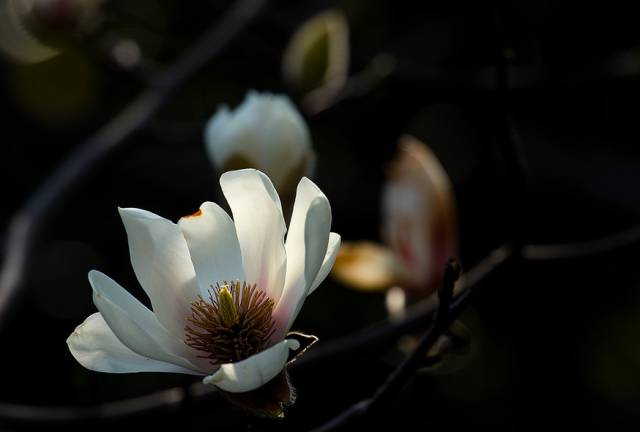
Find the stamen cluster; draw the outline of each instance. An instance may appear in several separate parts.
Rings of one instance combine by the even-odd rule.
[[[242,360],[267,348],[270,341],[275,331],[275,324],[272,318],[274,303],[264,292],[257,289],[255,284],[251,285],[237,280],[231,283],[216,284],[209,292],[209,299],[205,300],[201,297],[191,305],[192,316],[188,318],[189,324],[185,328],[186,335],[185,342],[188,346],[207,354],[200,355],[201,358],[208,358],[212,364],[235,362]]]

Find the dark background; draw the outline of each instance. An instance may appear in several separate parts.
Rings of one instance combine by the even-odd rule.
[[[174,220],[216,196],[217,178],[204,152],[201,127],[221,102],[235,106],[249,89],[287,92],[280,69],[282,53],[291,34],[303,20],[334,4],[342,8],[351,24],[351,73],[360,72],[377,53],[391,53],[398,63],[391,75],[369,91],[307,118],[318,160],[315,180],[331,200],[334,230],[347,240],[379,239],[379,195],[386,165],[393,156],[399,135],[410,132],[430,144],[454,182],[460,217],[461,261],[467,269],[493,249],[513,239],[535,244],[588,240],[635,225],[640,215],[639,170],[640,31],[633,11],[603,3],[592,6],[530,1],[508,4],[448,2],[437,6],[398,1],[347,0],[342,2],[273,1],[244,33],[182,88],[148,125],[84,179],[50,217],[24,283],[27,294],[0,335],[0,402],[46,405],[87,405],[134,396],[193,381],[188,377],[160,374],[107,375],[84,370],[69,354],[64,339],[94,309],[86,274],[92,267],[106,272],[137,295],[141,294],[130,266],[125,233],[116,211],[117,205],[144,208]],[[473,347],[464,365],[451,372],[420,372],[382,417],[396,429],[465,429],[485,426],[500,430],[588,426],[604,430],[628,430],[640,426],[640,300],[639,247],[633,246],[583,259],[548,262],[514,262],[487,279],[461,320],[473,331]],[[145,78],[110,65],[96,47],[99,37],[85,37],[51,61],[25,66],[7,60],[0,62],[0,124],[2,132],[0,227],[5,228],[12,214],[72,149],[117,113],[145,85]],[[285,421],[251,419],[219,397],[190,402],[175,410],[102,423],[88,421],[66,428],[177,427],[186,430],[243,430],[249,420],[254,430],[304,430],[319,424],[375,390],[392,368],[383,355],[351,355],[291,372],[299,397]],[[125,34],[137,41],[151,64],[167,65],[202,34],[229,5],[225,2],[111,1],[104,4],[106,34]],[[359,294],[329,279],[307,302],[295,327],[328,341],[385,318],[382,294]],[[524,186],[510,151],[514,144],[522,146],[527,169]],[[51,428],[51,424],[0,421],[0,429]]]

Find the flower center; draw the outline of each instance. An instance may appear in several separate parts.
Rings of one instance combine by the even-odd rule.
[[[225,282],[221,284],[217,283],[209,292],[209,299],[205,300],[200,296],[191,306],[191,316],[187,319],[189,323],[185,327],[186,336],[185,342],[188,346],[205,353],[199,357],[209,359],[212,364],[217,364],[240,361],[267,348],[271,338],[275,331],[275,324],[272,318],[274,303],[264,292],[256,289],[256,285],[250,285],[245,282],[236,281],[231,283]]]

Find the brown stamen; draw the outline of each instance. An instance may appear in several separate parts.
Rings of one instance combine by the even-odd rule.
[[[218,284],[209,291],[209,299],[205,300],[201,297],[191,305],[192,316],[187,319],[192,325],[185,326],[186,337],[185,342],[188,346],[205,353],[200,358],[208,358],[212,364],[217,364],[240,361],[267,348],[271,338],[275,331],[275,324],[272,318],[274,303],[264,292],[256,289],[256,285],[249,285],[245,282],[241,285],[239,280],[229,284],[225,281],[222,285]]]

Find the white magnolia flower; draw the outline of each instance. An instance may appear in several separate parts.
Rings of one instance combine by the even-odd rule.
[[[298,350],[300,342],[286,336],[306,297],[323,281],[333,265],[340,242],[340,235],[330,232],[331,212],[328,200],[315,184],[306,178],[300,180],[288,234],[285,241],[286,228],[279,198],[267,176],[255,169],[226,172],[219,181],[233,214],[233,219],[215,203],[205,202],[195,214],[181,218],[177,224],[147,211],[133,208],[119,209],[127,234],[132,265],[139,282],[151,301],[151,311],[109,277],[95,270],[89,273],[94,302],[99,312],[88,317],[67,339],[70,351],[80,364],[95,371],[121,373],[150,371],[205,375],[203,382],[232,393],[251,391],[271,380],[283,370],[291,350]]]
[[[250,91],[242,104],[232,111],[226,106],[221,106],[205,127],[205,142],[208,153],[216,168],[221,171],[248,167],[260,169],[268,175],[279,192],[283,193],[297,183],[300,178],[311,173],[314,162],[314,158],[309,131],[303,118],[287,96]]]

